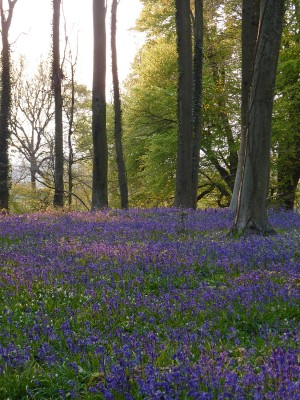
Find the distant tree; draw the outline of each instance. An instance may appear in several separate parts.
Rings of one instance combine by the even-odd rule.
[[[68,67],[68,72],[66,72],[66,64],[65,67],[65,81],[63,87],[63,110],[67,119],[67,123],[68,127],[67,132],[67,146],[68,150],[67,163],[68,197],[68,205],[71,206],[72,205],[73,195],[72,197],[74,183],[73,168],[75,163],[74,152],[74,139],[73,141],[75,127],[76,99],[76,86],[75,77],[76,69],[78,58],[78,45],[76,50],[75,57],[73,54],[72,49],[70,45],[68,36],[67,32],[66,19],[64,23],[65,37],[65,41],[64,60]]]
[[[128,183],[131,204],[148,207],[166,205],[170,206],[174,204],[175,173],[176,167],[177,126],[176,111],[177,70],[176,47],[176,40],[168,41],[163,38],[156,38],[155,42],[146,43],[140,51],[133,64],[132,74],[125,84],[124,111],[123,115],[124,127],[124,150],[126,155]]]
[[[93,0],[93,23],[94,41],[93,70],[92,111],[93,115],[92,120],[93,148],[93,171],[92,194],[92,209],[97,210],[108,206],[108,151],[106,127],[106,96],[105,92],[106,88],[106,29],[105,25],[106,15],[106,0]]]
[[[122,122],[122,111],[120,95],[118,72],[117,53],[116,39],[117,23],[117,8],[120,0],[113,0],[111,8],[111,41],[112,63],[113,88],[114,98],[114,131],[116,154],[117,163],[118,171],[118,177],[120,194],[121,200],[121,207],[125,209],[128,208],[128,190],[126,172],[124,157],[123,153],[122,134],[123,129]]]
[[[53,0],[53,28],[52,32],[53,48],[52,84],[53,85],[55,108],[55,160],[54,183],[55,187],[54,200],[54,206],[62,207],[64,204],[64,165],[63,142],[63,130],[62,113],[63,109],[62,88],[62,83],[63,75],[62,68],[60,64],[60,16],[61,0]]]
[[[49,72],[48,63],[44,61],[40,62],[38,69],[34,76],[26,77],[24,70],[24,63],[21,59],[18,63],[18,67],[13,71],[12,82],[13,82],[12,93],[11,130],[12,137],[11,144],[12,150],[17,152],[26,163],[29,173],[32,190],[36,189],[37,180],[47,178],[51,175],[51,185],[53,171],[52,167],[53,163],[53,140],[49,133],[49,125],[53,120],[54,114],[53,101],[53,97],[49,81]]]
[[[92,104],[91,93],[85,85],[78,84],[75,79],[76,65],[76,61],[70,57],[66,58],[65,71],[66,76],[64,80],[63,91],[64,107],[63,105],[65,128],[67,132],[65,144],[67,151],[67,165],[68,197],[68,205],[76,206],[90,203],[91,201],[91,179],[92,173],[91,169],[92,159],[92,138],[90,134],[92,123],[92,117],[91,106]],[[68,70],[66,67],[68,64]],[[81,202],[78,197],[82,200]]]
[[[0,0],[1,26],[2,47],[1,62],[1,88],[0,111],[0,210],[4,209],[8,211],[9,205],[9,189],[10,183],[8,145],[9,145],[10,131],[9,127],[11,103],[11,76],[10,53],[9,34],[14,8],[17,0],[8,0],[8,10],[4,10],[2,0]]]
[[[76,62],[77,56],[75,61],[69,60],[70,64],[70,70],[71,74],[70,81],[70,102],[69,107],[66,112],[68,119],[68,205],[71,206],[72,204],[73,181],[73,176],[74,154],[73,141],[74,125],[75,103],[75,72],[76,66],[77,60]]]
[[[267,210],[267,199],[269,186],[270,162],[271,127],[274,90],[284,12],[284,0],[271,1],[267,0],[261,0],[260,11],[260,19],[254,60],[247,119],[245,153],[234,221],[232,232],[240,234],[254,233],[259,234],[266,234],[272,231],[268,223]]]

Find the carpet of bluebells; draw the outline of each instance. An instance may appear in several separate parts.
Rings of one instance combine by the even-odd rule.
[[[270,222],[277,231],[277,236],[234,238],[227,235],[233,219],[228,210],[182,211],[171,209],[133,209],[128,211],[108,210],[101,212],[51,212],[18,216],[1,216],[0,224],[0,400],[45,399],[200,399],[257,399],[300,400],[300,353],[299,349],[300,313],[300,214],[296,212],[270,211]]]

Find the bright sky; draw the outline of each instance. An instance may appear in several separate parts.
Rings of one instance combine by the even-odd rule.
[[[15,6],[13,18],[10,33],[10,41],[12,44],[13,59],[18,58],[19,53],[25,55],[30,68],[34,69],[42,56],[44,59],[51,50],[52,0],[18,0]],[[62,0],[67,24],[67,33],[74,44],[74,55],[76,50],[76,41],[78,36],[79,51],[76,81],[91,87],[92,83],[93,28],[92,21],[92,0]],[[130,30],[134,25],[137,18],[141,10],[142,6],[139,0],[121,0],[118,9],[117,41],[119,72],[120,82],[126,77],[130,70],[130,66],[138,47],[142,42],[142,36],[137,33]],[[110,56],[109,50],[107,61],[107,81],[109,87],[111,85]],[[108,6],[107,21],[110,22],[110,6]],[[65,33],[61,30],[61,38],[63,39]],[[110,46],[108,37],[108,48]]]

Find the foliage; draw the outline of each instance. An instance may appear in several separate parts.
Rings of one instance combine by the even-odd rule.
[[[300,119],[298,110],[300,106],[300,82],[299,78],[300,64],[299,56],[300,48],[300,32],[299,17],[296,19],[296,13],[293,7],[293,1],[291,1],[287,10],[286,15],[282,41],[282,46],[279,59],[277,79],[276,82],[276,95],[274,103],[273,134],[273,146],[276,156],[274,159],[274,166],[277,170],[279,179],[285,181],[288,188],[289,182],[293,180],[293,175],[300,177]],[[281,203],[285,196],[289,196],[290,193],[277,194]],[[273,186],[285,187],[285,182],[275,182]]]
[[[155,1],[151,0],[141,0],[143,7],[141,14],[137,21],[136,25],[136,29],[147,34],[148,39],[154,39],[164,37],[175,36],[176,31],[175,26],[175,13],[174,2],[170,0]]]
[[[27,183],[19,183],[12,184],[10,195],[10,211],[15,214],[21,214],[40,211],[44,211],[52,205],[52,192],[49,188],[45,187],[40,187],[33,189],[31,185]]]
[[[144,1],[144,8],[138,21],[136,29],[146,32],[148,39],[136,57],[126,88],[126,106],[124,113],[126,128],[125,146],[127,150],[128,173],[133,204],[154,206],[173,203],[177,131],[176,105],[177,93],[177,62],[174,11],[172,2]],[[207,201],[203,202],[205,195],[211,195],[210,204],[228,204],[233,183],[237,159],[239,124],[239,93],[240,89],[239,74],[240,63],[238,38],[240,26],[240,15],[236,2],[232,1],[231,8],[227,5],[222,23],[224,28],[219,29],[221,14],[218,1],[205,9],[205,35],[203,85],[203,133],[199,183],[200,206],[205,206]]]
[[[173,209],[132,209],[128,211],[107,210],[102,212],[74,213],[56,211],[19,216],[0,216],[0,293],[2,300],[0,306],[0,398],[23,399],[141,399],[170,398],[174,399],[277,398],[295,400],[299,398],[299,349],[297,345],[300,317],[299,291],[300,215],[292,212],[270,212],[270,220],[279,233],[272,237],[251,237],[238,241],[225,235],[233,219],[227,210],[185,211]]]
[[[131,201],[140,205],[159,205],[167,203],[171,204],[174,191],[174,177],[176,150],[176,63],[176,52],[175,41],[167,42],[161,38],[155,42],[147,43],[141,53],[142,57],[136,59],[132,77],[128,83],[124,107],[124,122],[125,126],[124,145],[127,161],[128,179]]]

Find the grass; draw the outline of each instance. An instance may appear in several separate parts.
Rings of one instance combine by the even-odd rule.
[[[300,310],[299,291],[300,217],[298,213],[270,212],[270,220],[279,233],[273,237],[230,238],[226,234],[233,219],[227,210],[189,211],[183,216],[175,209],[134,210],[127,211],[106,211],[95,213],[49,213],[1,217],[0,226],[0,400],[57,399],[270,399],[297,400],[300,396],[300,367],[299,334]]]

